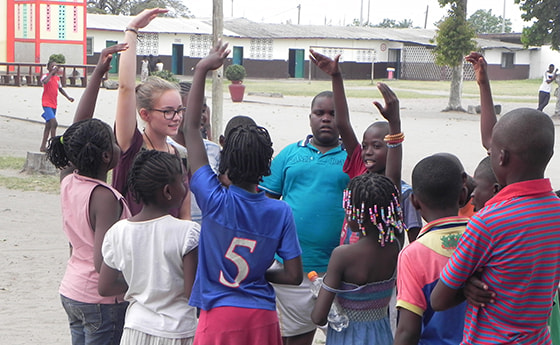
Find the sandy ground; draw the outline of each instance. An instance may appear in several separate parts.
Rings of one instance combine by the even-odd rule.
[[[60,304],[58,293],[58,285],[63,273],[68,252],[67,243],[62,231],[59,199],[58,195],[36,192],[21,192],[0,187],[0,343],[13,345],[34,343],[51,344],[71,343],[65,314]],[[462,161],[467,172],[472,173],[479,161],[486,155],[480,143],[478,115],[439,112],[446,106],[447,98],[433,99],[406,99],[401,101],[402,128],[406,135],[404,146],[403,179],[410,181],[411,168],[423,157],[436,152],[450,152],[456,154]],[[25,157],[27,152],[38,151],[43,129],[40,103],[41,89],[32,87],[3,87],[0,91],[3,106],[0,110],[0,156],[16,156]],[[295,97],[274,98],[247,95],[243,103],[231,103],[228,95],[224,93],[224,122],[234,115],[242,114],[252,116],[257,123],[269,129],[277,153],[286,145],[304,137],[309,131],[308,115],[311,98]],[[371,122],[382,119],[370,101],[382,99],[376,89],[372,89],[372,99],[349,99],[352,122],[360,138],[363,131]],[[101,89],[95,116],[113,124],[116,101],[116,91]],[[70,125],[77,103],[70,103],[60,96],[57,118],[61,125]],[[547,173],[556,189],[560,189],[560,159],[557,154],[550,163]],[[503,112],[519,107],[535,107],[536,99],[521,103],[502,103]],[[84,89],[66,88],[68,94],[78,100]],[[464,100],[463,106],[476,105],[476,100]],[[556,152],[560,152],[560,143],[556,140]],[[552,113],[552,103],[544,110]],[[0,171],[0,176],[15,173]],[[318,335],[317,343],[323,338]],[[60,134],[65,128],[59,128]],[[557,130],[560,123],[556,121]]]

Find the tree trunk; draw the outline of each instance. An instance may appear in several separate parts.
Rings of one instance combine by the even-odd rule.
[[[450,95],[449,99],[448,106],[444,111],[460,111],[465,112],[465,109],[461,106],[462,96],[463,69],[462,63],[458,66],[452,67],[452,75],[450,91]]]

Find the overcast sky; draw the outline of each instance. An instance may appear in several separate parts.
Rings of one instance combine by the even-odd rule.
[[[369,6],[369,21],[374,24],[381,22],[384,18],[394,19],[398,22],[405,19],[411,19],[414,26],[424,27],[427,6],[428,7],[427,28],[434,29],[434,23],[447,14],[445,9],[441,9],[437,0],[223,0],[224,17],[231,17],[233,8],[233,17],[244,17],[256,22],[283,23],[289,21],[293,24],[298,24],[298,5],[301,5],[300,16],[300,24],[321,25],[325,23],[336,25],[348,25],[355,19],[360,19],[360,13],[364,22],[368,20],[368,4]],[[520,32],[526,23],[520,18],[521,12],[518,5],[512,0],[468,0],[468,16],[480,9],[491,9],[493,14],[497,16],[503,16],[505,2],[506,7],[505,18],[511,19],[514,32]],[[196,17],[210,17],[212,13],[212,0],[182,0]]]

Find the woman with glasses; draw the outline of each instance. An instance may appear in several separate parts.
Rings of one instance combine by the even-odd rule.
[[[141,210],[142,204],[135,200],[127,187],[127,178],[135,157],[142,149],[163,151],[180,156],[184,164],[185,171],[187,171],[185,151],[168,142],[167,138],[177,135],[185,110],[177,85],[157,77],[148,77],[144,83],[136,86],[137,57],[136,50],[138,31],[146,26],[158,15],[168,11],[157,8],[143,11],[131,20],[124,32],[124,42],[128,44],[129,49],[120,55],[118,79],[119,85],[115,126],[116,139],[122,151],[122,155],[117,166],[113,171],[112,185],[124,195],[134,216]],[[186,197],[180,208],[172,210],[171,214],[176,217],[184,219],[190,219],[190,197]],[[143,122],[143,126],[139,128],[137,122],[137,112]],[[187,182],[185,177],[185,186]]]

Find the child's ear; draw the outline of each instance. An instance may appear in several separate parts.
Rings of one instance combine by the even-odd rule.
[[[107,164],[111,162],[112,160],[112,153],[108,152],[109,151],[104,151],[102,154],[102,159],[105,164]]]
[[[166,200],[171,200],[172,198],[171,192],[169,184],[166,184],[163,188],[163,195]]]
[[[225,142],[225,138],[224,135],[220,135],[219,140],[219,141],[220,146],[224,147],[223,146]]]
[[[506,149],[502,149],[500,150],[499,159],[499,165],[501,166],[505,166],[509,163],[510,157],[509,151],[505,150]]]
[[[493,195],[496,195],[500,190],[501,189],[499,184],[498,183],[494,183],[492,186],[492,189]]]
[[[416,210],[421,210],[421,206],[420,203],[413,193],[410,195],[410,199],[412,204]]]
[[[459,198],[459,207],[461,208],[465,206],[466,205],[470,198],[468,187],[465,185],[463,185]]]

